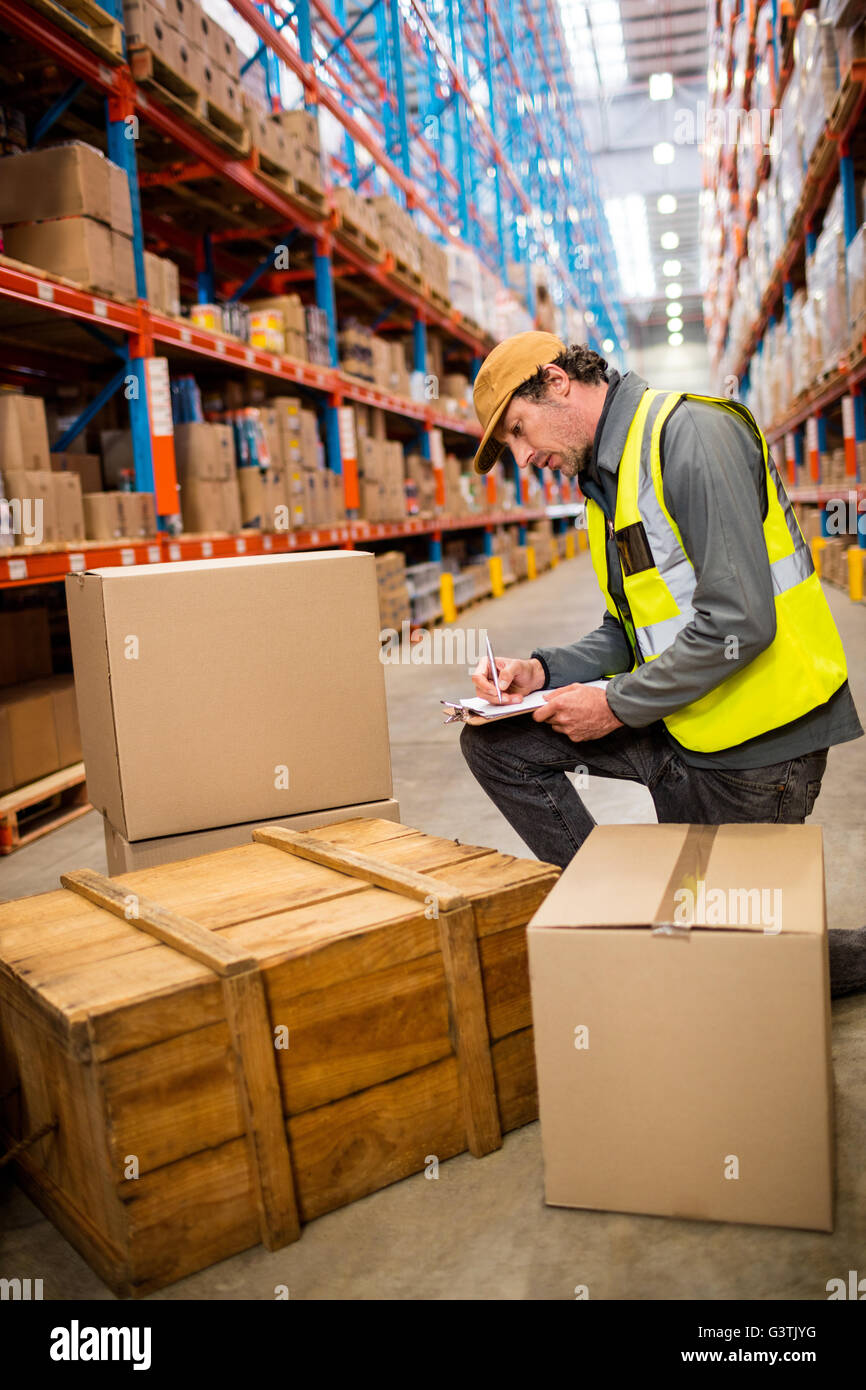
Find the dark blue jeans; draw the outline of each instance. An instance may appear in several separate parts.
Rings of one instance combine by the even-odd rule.
[[[641,731],[623,727],[602,739],[577,743],[528,717],[518,717],[481,727],[463,725],[460,747],[474,776],[532,852],[541,860],[565,868],[596,824],[565,772],[628,780],[646,786],[652,795],[658,821],[700,824],[747,823],[802,823],[812,811],[826,766],[827,750],[760,768],[728,771],[696,768],[684,762],[657,724]],[[831,988],[834,996],[866,988],[866,927],[854,931],[838,929],[829,931]]]

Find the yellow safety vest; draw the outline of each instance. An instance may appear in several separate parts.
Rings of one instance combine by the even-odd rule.
[[[695,569],[664,499],[660,447],[663,424],[681,399],[705,401],[745,419],[761,444],[766,474],[768,508],[763,529],[775,592],[776,632],[771,645],[741,668],[732,658],[732,674],[712,690],[663,719],[667,729],[683,747],[698,752],[712,752],[734,746],[786,724],[825,703],[848,677],[842,643],[813,566],[812,559],[764,437],[748,409],[735,401],[692,394],[645,390],[628,433],[619,469],[614,526],[630,620],[619,612],[609,590],[605,539],[606,519],[600,505],[587,498],[587,519],[592,563],[609,611],[622,623],[635,656],[633,670],[667,650],[694,617]]]

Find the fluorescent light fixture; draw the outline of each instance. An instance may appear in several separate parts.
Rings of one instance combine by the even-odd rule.
[[[630,299],[650,299],[656,295],[656,283],[650,244],[645,200],[639,193],[606,199],[604,206],[614,248],[624,297]]]
[[[603,350],[606,352],[613,352],[615,344],[611,338],[605,338],[602,344]]]
[[[677,282],[670,282],[665,288],[665,295],[670,299],[677,299],[682,293],[682,285]]]
[[[680,260],[674,259],[669,259],[664,261],[663,266],[663,274],[668,277],[672,277],[680,274],[682,268]]]
[[[661,165],[667,165],[673,163],[675,156],[675,148],[670,142],[662,141],[653,146],[653,159],[656,164]]]
[[[649,78],[649,98],[656,101],[670,99],[673,94],[673,79],[670,73],[665,72],[651,74]]]
[[[674,316],[669,319],[667,325],[669,333],[677,333],[681,331],[683,327],[683,321],[681,317]]]
[[[677,209],[677,201],[676,197],[670,194],[664,194],[659,197],[657,201],[657,211],[663,215],[669,215],[675,213]]]
[[[668,251],[674,251],[679,245],[679,237],[677,233],[672,231],[668,231],[663,233],[660,238],[660,244],[662,249]]]
[[[668,342],[671,347],[680,347],[683,343],[683,336],[680,332],[671,333],[668,339]]]
[[[666,305],[666,312],[669,317],[676,317],[682,314],[683,308],[682,304],[679,302],[672,302]]]

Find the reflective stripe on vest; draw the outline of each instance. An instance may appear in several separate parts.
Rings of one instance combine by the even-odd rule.
[[[664,500],[660,442],[664,423],[682,399],[701,401],[739,416],[760,442],[765,468],[767,511],[763,526],[776,606],[776,634],[772,643],[755,658],[739,668],[737,634],[732,632],[732,674],[712,691],[663,720],[676,739],[694,751],[713,751],[730,747],[796,719],[827,700],[848,675],[841,643],[811,559],[765,439],[749,411],[738,403],[711,397],[645,390],[628,432],[619,468],[614,523],[623,577],[623,588],[635,629],[628,633],[637,661],[650,662],[664,653],[694,618],[695,573],[678,527]],[[594,568],[610,611],[617,611],[608,591],[604,519],[598,506],[587,501],[588,528]]]

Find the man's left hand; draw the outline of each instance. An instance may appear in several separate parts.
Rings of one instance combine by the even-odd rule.
[[[576,743],[600,738],[623,725],[608,706],[605,689],[573,683],[545,696],[545,704],[531,715],[536,722],[548,722],[556,732],[564,734]]]

